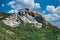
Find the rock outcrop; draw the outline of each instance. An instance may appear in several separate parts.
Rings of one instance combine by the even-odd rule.
[[[23,23],[33,23],[37,26],[40,26],[38,28],[42,26],[42,24],[48,25],[49,24],[45,19],[41,13],[34,10],[30,8],[24,8],[26,9],[22,9],[17,13],[12,13],[12,15],[10,17],[6,18],[7,19],[2,21],[7,25],[12,26],[18,26],[18,24]]]

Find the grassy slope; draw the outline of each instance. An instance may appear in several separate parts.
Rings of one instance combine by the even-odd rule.
[[[38,28],[34,26],[31,25],[33,24],[21,24],[17,27],[13,27],[13,28],[4,24],[1,22],[0,23],[0,40],[57,40],[58,36],[60,36],[60,30],[56,28],[51,26],[52,27],[46,28],[43,26],[42,28]],[[16,34],[12,34],[5,32],[8,30],[9,30],[15,33]],[[59,40],[60,40],[60,39],[59,38]]]

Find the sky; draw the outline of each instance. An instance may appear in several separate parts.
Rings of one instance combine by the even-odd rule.
[[[58,26],[56,27],[60,28],[60,0],[0,0],[0,12],[6,12],[11,13],[16,12],[17,13],[20,9],[27,8],[31,8],[37,10],[37,11],[42,13],[47,21],[48,21],[52,24]]]

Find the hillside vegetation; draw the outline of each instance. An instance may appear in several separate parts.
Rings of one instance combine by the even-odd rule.
[[[42,28],[37,28],[37,27],[33,25],[28,23],[26,24],[19,24],[19,26],[17,27],[11,27],[6,25],[2,22],[0,22],[0,40],[60,40],[60,30],[56,28],[51,25],[50,26],[48,29],[47,27],[43,25]]]

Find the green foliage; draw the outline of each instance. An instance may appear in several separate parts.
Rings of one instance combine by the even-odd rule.
[[[47,27],[43,25],[43,27],[42,28],[38,28],[36,27],[32,24],[26,23],[28,24],[19,24],[19,26],[15,27],[11,27],[7,25],[6,25],[2,22],[0,22],[0,40],[57,40],[58,36],[60,36],[60,30],[56,29],[58,28],[52,27],[52,26],[47,28]],[[13,32],[15,34],[11,34],[6,32],[8,30],[9,30]],[[59,40],[60,40],[60,39],[59,38]]]

